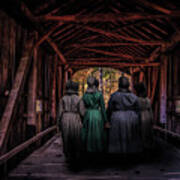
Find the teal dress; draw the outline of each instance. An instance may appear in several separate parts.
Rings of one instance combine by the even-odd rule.
[[[104,100],[103,96],[101,92],[96,91],[91,93],[86,92],[82,98],[86,109],[83,120],[82,137],[82,139],[84,143],[86,152],[102,152],[105,150],[106,144],[106,135],[104,126],[107,121],[107,117],[106,116]]]

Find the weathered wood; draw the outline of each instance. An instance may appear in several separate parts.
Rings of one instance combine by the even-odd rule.
[[[148,23],[149,26],[150,24],[150,26],[163,34],[168,35],[168,32],[167,32],[161,28],[155,25],[156,24]]]
[[[67,62],[64,56],[59,50],[57,45],[55,44],[57,43],[55,43],[51,40],[52,39],[48,37],[47,40],[51,46],[52,46],[54,50],[57,54],[59,56],[60,60],[62,63],[66,64]]]
[[[166,56],[162,54],[161,57],[160,73],[160,122],[162,123],[166,123],[167,121],[166,114],[167,98],[167,65],[168,61],[167,56]]]
[[[151,75],[152,77],[151,72],[151,67],[148,67],[147,70],[147,92],[149,99],[151,96],[151,87],[152,89],[151,84],[152,86],[151,81]]]
[[[82,58],[78,57],[71,57],[69,58],[68,59],[68,63],[79,62],[90,62],[88,61],[93,62],[100,62],[98,63],[105,62],[120,62],[125,60],[125,58],[119,57],[86,57]],[[139,62],[137,59],[137,63]],[[144,60],[146,60],[145,58]]]
[[[12,120],[12,118],[16,110],[16,106],[21,95],[24,84],[26,79],[26,75],[27,75],[30,63],[32,50],[33,42],[33,38],[26,43],[24,48],[22,57],[20,61],[20,65],[19,65],[14,83],[10,93],[9,98],[0,123],[0,145],[1,151],[4,151],[8,140],[9,131],[11,130]]]
[[[96,66],[100,67],[105,66],[110,66],[115,67],[113,66],[120,67],[143,67],[154,66],[158,66],[161,64],[159,63],[120,63],[104,62],[100,62],[102,63],[96,62],[72,62],[68,64],[71,64],[69,65],[76,66]]]
[[[167,134],[173,137],[180,139],[180,134],[170,131],[171,130],[164,129],[158,126],[153,126],[153,129],[161,132],[165,134]]]
[[[121,39],[133,42],[139,43],[143,43],[150,42],[157,43],[158,46],[158,44],[160,45],[165,44],[168,42],[158,40],[154,41],[147,41],[139,39],[133,38],[134,37],[129,37],[118,34],[114,32],[105,31],[101,29],[91,27],[87,26],[84,26],[83,28],[93,32],[98,32],[96,33],[102,34],[108,37],[113,37],[119,40],[120,39]]]
[[[57,28],[63,24],[64,23],[59,22],[58,25],[54,26],[51,30],[44,35],[36,42],[35,47],[37,47],[43,43],[43,42],[47,40],[48,37],[52,34],[53,34],[53,33]]]
[[[172,14],[172,11],[163,7],[159,5],[146,0],[138,0],[140,3],[148,7],[150,7],[156,10],[169,15]]]
[[[30,10],[26,7],[26,6],[22,1],[21,5],[21,9],[22,11],[30,21],[31,22],[33,23],[35,27],[38,31],[39,32],[42,34],[44,31],[43,27],[42,27],[40,23],[39,25],[39,19],[32,14]],[[53,49],[58,55],[60,59],[61,62],[65,64],[66,64],[66,60],[64,56],[60,51],[58,48],[58,46],[53,41],[50,37],[47,37],[46,39],[47,41]]]
[[[178,17],[180,16],[179,12],[175,13],[171,13],[167,15],[161,14],[151,14],[143,13],[145,14],[135,13],[124,13],[124,15],[120,15],[108,14],[96,14],[95,16],[79,15],[81,16],[73,15],[58,16],[54,15],[48,15],[38,18],[42,21],[53,21],[70,22],[80,23],[97,22],[111,22],[122,21],[139,20],[157,19],[164,18],[164,19],[174,17]]]
[[[151,54],[149,57],[149,61],[154,61],[157,57],[158,59],[159,54],[160,56],[161,50],[160,52],[161,48],[162,47],[157,47]]]
[[[146,46],[154,46],[159,45],[159,43],[153,42],[145,42],[141,43],[125,42],[117,42],[113,43],[112,41],[112,43],[108,42],[108,43],[106,42],[102,42],[104,43],[85,43],[73,44],[69,46],[72,47],[78,48],[83,47],[106,47],[121,46],[143,46],[141,45]]]
[[[58,128],[55,126],[53,126],[49,128],[40,133],[39,133],[35,136],[31,138],[25,142],[19,145],[7,153],[1,156],[0,157],[0,165],[4,163],[13,157],[17,154],[24,150],[32,144],[38,141],[43,137],[51,132],[56,130]]]
[[[60,66],[58,66],[58,83],[57,81],[58,89],[58,100],[62,95],[63,93],[62,88],[63,84],[62,86],[62,67]]]
[[[55,123],[56,115],[56,86],[57,86],[56,82],[57,70],[57,64],[58,58],[59,57],[55,56],[53,66],[53,73],[52,71],[53,75],[52,90],[52,98],[51,111],[51,115]]]
[[[63,80],[63,96],[65,94],[66,84],[66,83],[68,79],[68,71],[63,70],[65,71],[64,72],[63,75],[64,73]]]
[[[151,103],[153,104],[155,93],[157,86],[158,77],[159,69],[158,67],[153,67],[152,73],[151,77],[152,75],[152,83],[151,98]]]
[[[156,33],[151,30],[150,29],[149,27],[141,26],[141,30],[142,29],[146,32],[150,34],[152,35],[150,36],[153,36],[158,39],[162,39],[163,38]]]
[[[140,71],[139,78],[139,82],[143,82],[144,78],[144,72],[142,71]]]
[[[80,49],[86,50],[92,52],[99,53],[105,55],[113,56],[118,57],[118,56],[122,58],[131,59],[131,60],[136,58],[127,54],[118,53],[106,51],[104,50],[93,49],[87,48],[82,48]],[[137,59],[141,59],[141,57],[137,57]]]
[[[31,126],[36,126],[36,99],[37,93],[36,95],[37,87],[37,63],[38,59],[37,52],[38,54],[38,49],[36,46],[33,51],[33,62],[30,78],[29,82],[28,95],[28,115],[27,124]]]

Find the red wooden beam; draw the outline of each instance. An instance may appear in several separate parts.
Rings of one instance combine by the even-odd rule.
[[[38,141],[46,135],[52,132],[57,130],[57,126],[53,126],[51,127],[50,127],[47,129],[39,133],[33,137],[29,139],[23,143],[19,145],[10,151],[5,154],[1,156],[0,157],[0,165],[2,165],[2,164],[7,162],[10,159],[19,153],[27,148],[32,144]]]
[[[121,46],[155,46],[160,44],[156,42],[146,42],[140,43],[126,42],[122,42],[112,43],[114,42],[110,43],[111,42],[107,43],[109,42],[97,43],[93,42],[95,43],[90,43],[74,44],[70,45],[70,47],[80,48],[81,47],[111,47],[118,46],[116,47]]]
[[[125,28],[121,28],[126,32],[128,32],[132,34],[133,36],[135,32],[136,33],[136,32],[141,35],[141,37],[145,38],[149,40],[152,38],[150,37],[141,30],[134,27],[127,27],[124,29]],[[136,34],[136,35],[137,35],[138,34]],[[139,36],[138,35],[138,37],[139,37]]]
[[[57,54],[62,62],[65,64],[67,63],[67,62],[64,56],[59,50],[56,44],[49,38],[47,38],[48,43],[52,46],[54,50]]]
[[[149,19],[167,18],[174,17],[179,17],[180,15],[179,13],[174,13],[173,15],[172,11],[170,14],[166,15],[159,15],[161,14],[156,15],[143,13],[142,14],[134,13],[124,13],[123,15],[107,14],[98,14],[94,16],[87,16],[79,15],[81,16],[76,15],[72,15],[58,16],[47,15],[41,18],[42,21],[54,21],[69,22],[73,22],[78,23],[83,22],[81,23],[96,22],[108,22],[123,21],[127,21]]]
[[[72,62],[70,63],[69,64],[74,67],[75,66],[99,66],[104,67],[102,66],[115,67],[149,67],[154,66],[156,67],[160,65],[160,63],[120,63],[104,62],[99,63],[101,62]]]
[[[16,111],[16,107],[22,92],[30,65],[32,52],[33,48],[33,39],[30,39],[26,44],[22,52],[23,52],[22,56],[20,60],[20,63],[18,67],[15,79],[13,83],[13,86],[10,93],[7,103],[0,122],[0,149],[2,153],[6,150],[6,146],[8,142],[8,136],[12,126],[12,121],[14,114]]]
[[[152,33],[152,29],[151,31],[148,27],[142,26],[140,27],[146,32],[147,32],[158,39],[162,39],[162,37],[157,34],[153,32]]]
[[[73,42],[75,38],[76,38],[82,35],[82,34],[86,34],[87,33],[82,30],[84,29],[78,29],[80,30],[75,30],[77,31],[73,33],[62,41],[60,42],[63,43],[64,43],[71,39],[72,41],[70,42]]]
[[[43,33],[44,30],[39,21],[39,18],[36,18],[26,6],[22,1],[21,3],[21,7],[22,13],[23,11],[25,15],[36,28],[38,32]],[[61,62],[65,64],[66,64],[66,60],[65,58],[58,48],[58,46],[53,41],[50,37],[47,37],[46,41],[47,39],[47,41],[53,49],[57,54],[59,57]]]
[[[120,57],[133,60],[134,59],[135,59],[134,57],[127,54],[117,53],[107,51],[94,49],[86,48],[80,48],[91,52],[99,53],[105,55],[113,56],[118,57]],[[136,59],[138,59],[142,57],[140,57]]]
[[[142,4],[146,6],[154,9],[161,12],[169,15],[172,14],[172,11],[168,9],[158,5],[158,4],[153,3],[149,1],[143,0],[136,0],[141,3],[142,6]]]
[[[147,41],[143,40],[130,37],[127,37],[114,32],[110,32],[102,30],[103,29],[94,28],[86,26],[84,28],[87,30],[94,32],[96,32],[104,35],[108,37],[114,37],[119,40],[120,39],[121,39],[133,42],[140,43],[152,42],[160,45],[166,42],[162,41]]]
[[[58,23],[58,25],[54,26],[49,32],[44,35],[36,42],[35,47],[37,47],[47,39],[57,28],[63,24],[64,23],[59,22],[61,23]]]
[[[86,57],[82,58],[78,57],[72,57],[68,58],[68,63],[75,62],[95,62],[93,61],[101,63],[102,61],[106,62],[105,61],[109,62],[118,61],[127,61],[127,59],[124,59],[120,57],[118,58],[112,57],[114,58],[110,57],[112,58],[104,57],[98,57],[100,58],[94,57],[95,58],[91,57]]]
[[[148,23],[149,26],[150,24],[150,26],[163,34],[168,35],[168,32],[167,32],[161,28],[152,23]]]
[[[72,34],[77,31],[78,28],[76,27],[72,28],[70,30],[63,34],[57,37],[56,36],[56,41],[62,40],[62,39],[68,35],[68,37]]]
[[[55,33],[54,32],[53,37],[55,37],[59,35],[61,33],[74,26],[70,24],[71,25],[68,25],[65,27],[61,29]]]

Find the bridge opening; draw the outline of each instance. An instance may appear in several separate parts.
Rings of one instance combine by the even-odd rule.
[[[91,68],[80,70],[73,74],[72,79],[73,80],[79,83],[79,95],[82,97],[85,92],[87,88],[87,79],[89,76],[93,76],[97,79],[99,80],[99,89],[103,94],[106,106],[107,106],[107,104],[111,94],[117,90],[118,90],[118,81],[119,77],[123,75],[129,79],[130,83],[130,90],[132,90],[132,79],[130,74],[122,72],[122,71],[116,69],[110,68],[104,67],[106,68],[98,67],[93,67],[95,68]]]

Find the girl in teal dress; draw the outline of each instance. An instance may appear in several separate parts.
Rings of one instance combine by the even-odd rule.
[[[89,77],[87,81],[88,87],[86,92],[82,98],[82,101],[84,105],[86,110],[84,114],[83,121],[82,135],[82,139],[84,143],[86,152],[94,152],[92,153],[98,152],[102,152],[105,150],[106,144],[105,128],[105,124],[107,120],[105,109],[104,99],[102,93],[96,89],[95,85],[95,81],[96,81],[94,77]]]

